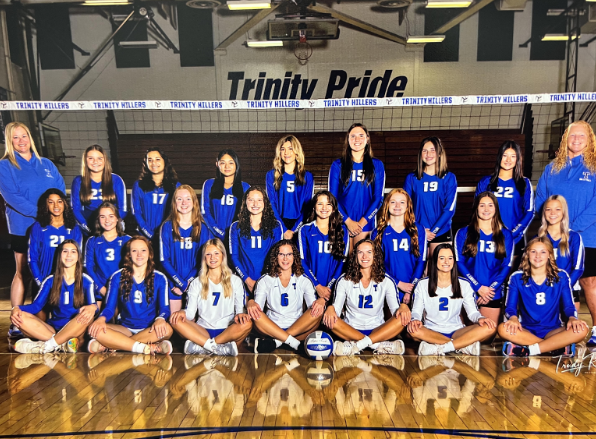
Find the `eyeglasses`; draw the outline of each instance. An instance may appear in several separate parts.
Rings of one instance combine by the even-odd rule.
[[[293,257],[293,253],[279,253],[279,257],[281,257],[283,259]]]

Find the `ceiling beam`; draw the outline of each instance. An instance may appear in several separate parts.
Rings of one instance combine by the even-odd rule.
[[[460,14],[455,17],[451,20],[431,33],[431,35],[443,35],[449,30],[458,25],[472,16],[478,12],[478,11],[494,1],[495,0],[478,0],[477,2],[471,5]]]
[[[275,4],[271,4],[271,8],[261,10],[241,26],[217,46],[215,50],[221,50],[225,49],[231,45],[235,41],[259,23],[279,7],[281,3],[277,3]]]

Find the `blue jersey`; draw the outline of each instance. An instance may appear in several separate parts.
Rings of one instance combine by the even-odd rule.
[[[515,244],[522,239],[526,231],[534,216],[534,195],[532,185],[529,179],[524,177],[526,188],[524,194],[520,194],[517,189],[514,179],[504,180],[498,178],[497,188],[496,192],[491,191],[490,186],[491,175],[481,179],[477,186],[475,197],[486,191],[492,192],[497,197],[501,219],[506,227],[512,232]]]
[[[523,284],[522,271],[516,271],[510,278],[508,288],[505,311],[506,319],[516,315],[524,327],[548,330],[560,327],[562,323],[560,312],[563,311],[567,317],[577,317],[577,312],[575,307],[569,278],[566,272],[559,271],[559,281],[549,286],[546,280],[540,286],[530,277],[527,284]]]
[[[131,276],[133,283],[128,300],[124,300],[123,296],[120,292],[120,281],[122,270],[119,270],[110,278],[105,307],[100,316],[105,318],[107,322],[112,319],[115,313],[116,306],[120,315],[120,324],[126,328],[135,329],[144,329],[150,327],[157,318],[168,319],[170,314],[168,291],[168,282],[166,276],[157,270],[154,271],[154,291],[150,304],[148,300],[144,281],[139,284],[134,280],[134,276]]]
[[[322,233],[318,228],[315,221],[303,225],[299,230],[299,237],[298,242],[302,264],[306,277],[310,279],[315,286],[320,285],[332,288],[341,275],[343,269],[344,261],[336,258],[332,255],[331,246],[328,235]],[[344,242],[345,246],[344,257],[347,257],[349,249],[349,232],[346,226],[342,224],[344,235]]]
[[[119,269],[122,256],[122,251],[125,245],[132,237],[125,235],[118,237],[111,241],[106,240],[103,236],[95,237],[97,236],[90,237],[87,241],[85,249],[84,264],[85,271],[93,279],[96,290],[96,300],[103,300],[103,296],[99,292],[103,287],[107,287],[110,277]]]
[[[411,250],[411,238],[405,229],[400,233],[396,232],[390,224],[384,229],[381,241],[384,254],[385,271],[398,283],[400,282],[416,284],[422,278],[426,264],[427,244],[425,229],[417,223],[419,249],[420,257],[416,257]],[[375,239],[379,233],[376,228],[371,235],[371,239]],[[403,299],[403,294],[400,290],[400,299]]]
[[[385,184],[385,171],[383,163],[379,160],[373,157],[374,171],[375,177],[373,181],[370,185],[366,182],[363,171],[363,163],[352,163],[352,172],[347,187],[341,179],[341,160],[338,159],[332,163],[329,174],[328,185],[328,189],[336,198],[338,202],[338,208],[345,222],[348,218],[357,222],[364,217],[368,222],[362,231],[369,232],[375,228],[376,220],[376,214],[383,201]]]
[[[437,236],[442,235],[450,231],[453,217],[456,209],[457,193],[457,181],[454,173],[448,172],[442,179],[437,176],[424,173],[421,179],[417,179],[415,173],[410,173],[406,177],[403,189],[408,193],[412,200],[416,222]]]
[[[64,225],[58,228],[51,225],[44,228],[37,222],[32,226],[29,238],[28,259],[29,266],[34,279],[39,287],[44,279],[52,273],[56,248],[66,239],[72,239],[76,241],[80,250],[82,246],[82,233],[79,227],[75,225],[74,229],[67,229]]]
[[[283,219],[296,220],[296,221],[291,231],[296,232],[302,224],[307,214],[307,210],[314,193],[314,181],[312,173],[306,171],[303,185],[296,184],[296,178],[295,174],[284,173],[279,191],[275,189],[275,170],[270,170],[266,175],[266,186],[267,194],[276,217],[282,225],[285,233],[286,229]]]
[[[156,231],[166,218],[169,204],[171,203],[170,194],[166,192],[163,187],[157,187],[150,191],[146,192],[141,189],[138,180],[133,185],[131,197],[131,206],[132,212],[138,225],[138,229],[146,238],[151,239]],[[177,182],[176,187],[181,185]]]
[[[73,179],[71,190],[71,205],[77,222],[85,234],[89,234],[94,229],[94,225],[88,222],[93,219],[94,214],[103,202],[101,183],[91,180],[91,196],[89,204],[83,205],[80,198],[80,194],[82,177],[78,176]],[[116,203],[114,203],[119,210],[119,214],[123,219],[126,215],[127,209],[127,197],[125,184],[121,177],[116,174],[112,174],[112,182],[113,190],[116,196]]]
[[[159,238],[160,240],[160,260],[163,268],[167,275],[171,288],[177,287],[184,292],[192,281],[197,275],[201,265],[200,254],[200,249],[204,243],[211,239],[211,235],[209,230],[203,222],[202,224],[198,242],[192,241],[192,226],[187,229],[179,228],[179,233],[182,240],[174,240],[172,222],[168,220],[162,224]],[[181,300],[182,296],[170,296],[170,300]]]
[[[492,238],[492,234],[486,235],[481,229],[479,240],[477,246],[477,252],[475,257],[463,256],[464,246],[467,235],[468,227],[464,227],[457,232],[455,239],[456,256],[458,269],[461,275],[465,277],[470,283],[475,292],[479,290],[481,286],[486,286],[494,289],[495,293],[493,300],[497,300],[503,297],[504,283],[510,271],[512,262],[514,242],[511,232],[504,228],[502,230],[505,242],[506,254],[502,260],[495,257],[496,245]]]
[[[566,255],[561,254],[559,250],[560,239],[555,241],[547,232],[547,235],[553,246],[557,267],[562,270],[563,270],[569,275],[572,287],[575,287],[584,271],[585,254],[585,250],[582,239],[579,233],[569,230],[568,250]],[[580,289],[579,284],[575,289]]]
[[[201,200],[201,211],[204,220],[212,235],[220,239],[224,239],[226,232],[234,220],[234,216],[236,208],[236,204],[243,200],[237,200],[232,191],[233,187],[224,190],[224,194],[222,198],[217,200],[211,200],[210,193],[215,179],[208,179],[203,184]],[[242,182],[243,194],[251,187],[248,183]]]
[[[75,283],[68,285],[63,279],[59,303],[50,307],[49,310],[50,316],[46,322],[58,331],[62,328],[79,313],[79,309],[74,307],[74,289]],[[22,311],[35,315],[45,308],[51,293],[54,277],[53,274],[44,280],[39,292],[32,304],[19,306]],[[85,274],[83,274],[83,285],[84,305],[88,305],[95,304],[94,289],[93,280]]]
[[[269,253],[274,244],[281,240],[283,235],[283,230],[281,224],[277,220],[277,225],[274,229],[271,237],[265,238],[262,234],[262,230],[256,231],[251,227],[250,233],[250,237],[245,237],[240,235],[240,228],[237,220],[230,226],[229,250],[231,258],[237,274],[244,281],[249,278],[255,281],[259,279],[263,273],[264,266]]]

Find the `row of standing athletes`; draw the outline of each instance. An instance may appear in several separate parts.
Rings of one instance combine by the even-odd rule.
[[[335,300],[325,313],[324,323],[347,343],[336,343],[336,353],[353,353],[371,345],[380,352],[403,353],[402,341],[388,342],[409,323],[411,295],[425,268],[427,250],[451,240],[450,232],[457,191],[455,176],[447,170],[446,153],[437,137],[421,141],[417,170],[406,178],[404,189],[395,189],[383,201],[384,165],[373,157],[368,132],[360,123],[349,128],[343,157],[333,163],[329,177],[329,191],[318,192],[312,203],[313,175],[304,170],[304,155],[298,139],[287,135],[278,142],[273,170],[267,174],[267,190],[242,183],[239,160],[232,150],[219,152],[216,178],[204,182],[201,207],[191,186],[180,185],[168,157],[158,149],[149,150],[132,194],[133,212],[143,236],[159,241],[160,264],[170,284],[165,302],[174,313],[170,320],[175,327],[188,324],[197,331],[179,330],[189,339],[185,351],[215,351],[225,345],[224,352],[233,352],[231,340],[242,341],[252,318],[259,332],[269,337],[257,339],[256,351],[267,351],[284,342],[293,347],[317,327],[334,286]],[[126,192],[121,178],[112,172],[101,147],[93,144],[83,156],[82,175],[73,180],[70,210],[63,192],[49,189],[39,200],[38,220],[31,229],[29,251],[30,268],[41,290],[33,306],[48,298],[55,282],[50,276],[54,251],[59,243],[72,238],[81,245],[82,235],[75,221],[86,234],[96,232],[87,242],[84,263],[96,303],[107,302],[101,317],[109,321],[119,300],[125,300],[120,306],[149,306],[154,294],[145,292],[149,276],[131,276],[135,267],[130,238],[123,233],[120,212],[126,212]],[[501,146],[493,175],[485,177],[478,185],[471,224],[457,233],[454,247],[442,246],[456,258],[474,309],[474,295],[481,310],[466,309],[471,322],[480,322],[484,329],[463,338],[454,345],[477,355],[478,341],[494,334],[503,300],[503,285],[509,274],[516,246],[521,250],[525,231],[534,214],[532,186],[521,174],[521,148],[510,140]],[[568,230],[565,199],[558,197],[547,201],[541,233],[561,268],[566,268],[574,285],[583,271],[583,248],[579,234]],[[211,237],[223,238],[228,234],[231,264],[254,298],[247,303],[247,315],[239,312],[244,304],[236,303],[236,328],[221,340],[222,325],[231,315],[221,316],[217,311],[222,287],[224,298],[234,302],[221,267],[211,284],[199,275],[200,267],[215,252],[226,258],[226,249],[217,241],[209,241],[200,257],[199,250]],[[115,346],[103,342],[108,327],[99,320],[91,326],[91,351],[113,348],[141,351],[149,346],[127,346],[135,338],[152,343],[169,337],[163,311],[154,300],[152,310],[142,322],[134,319],[140,309],[130,313],[131,320],[121,313],[125,341]],[[441,300],[438,317],[454,312],[444,323],[462,331],[458,307]],[[50,339],[44,343],[20,342],[21,349],[49,349],[63,344]],[[269,267],[277,267],[259,282],[262,287],[253,290],[264,269],[266,257],[275,245]],[[13,323],[23,329],[22,315],[34,314],[22,306],[13,309]],[[361,253],[375,253],[376,247],[368,238],[369,232],[384,253],[373,260],[362,260]],[[13,139],[13,156],[22,140],[8,129],[28,131],[21,126],[7,127],[7,139]],[[420,337],[422,315],[415,314],[410,333]],[[382,315],[384,298],[397,319],[385,322]],[[288,278],[284,279],[283,261],[291,257],[295,259]],[[341,282],[337,282],[350,247],[355,247],[348,264]],[[459,339],[458,331],[433,332],[445,334],[441,340]],[[441,343],[430,343],[431,351],[441,347],[441,353],[454,349]],[[180,312],[183,292],[188,292],[187,310]],[[427,308],[424,328],[434,327]],[[126,254],[124,268],[118,271],[123,246]],[[201,326],[192,322],[197,310],[188,307],[198,307]],[[290,240],[298,232],[299,254]],[[555,222],[546,212],[563,212]],[[303,298],[311,311],[301,316]],[[65,305],[78,302],[64,294]],[[424,297],[424,280],[416,297]],[[153,341],[144,329],[160,337]],[[157,344],[157,349],[168,350],[167,345]],[[210,308],[200,308],[211,300]],[[378,215],[378,228],[372,228]],[[276,287],[285,292],[274,294]],[[204,340],[198,334],[211,336]]]

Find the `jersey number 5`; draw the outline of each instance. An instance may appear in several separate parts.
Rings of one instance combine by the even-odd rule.
[[[287,192],[291,193],[295,191],[295,185],[294,187],[295,182],[293,181],[287,181]]]
[[[372,301],[372,295],[369,295],[365,296],[361,295],[359,297],[359,302],[358,307],[368,309],[373,308]]]

